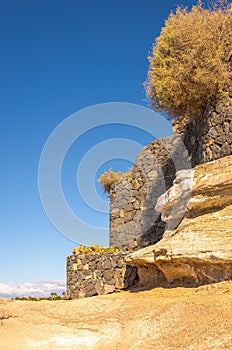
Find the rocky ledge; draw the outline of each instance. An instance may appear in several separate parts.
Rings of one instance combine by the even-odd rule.
[[[167,222],[167,229],[164,234],[163,239],[156,244],[137,251],[127,256],[126,261],[129,264],[138,268],[140,286],[152,287],[161,286],[193,286],[232,279],[232,155],[212,162],[199,165],[191,170],[179,171],[172,187],[163,195],[159,198],[156,209],[162,213],[162,219]]]

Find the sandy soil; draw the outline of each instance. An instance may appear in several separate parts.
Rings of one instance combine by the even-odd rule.
[[[19,350],[36,349],[69,349],[120,350],[137,349],[149,350],[153,349],[162,350],[227,349],[232,349],[232,281],[196,288],[155,289],[148,291],[130,291],[72,301],[41,301],[37,302],[23,301],[13,301],[5,299],[0,299],[0,350],[15,349]]]

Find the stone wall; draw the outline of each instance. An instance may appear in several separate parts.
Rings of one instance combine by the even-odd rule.
[[[228,95],[222,98],[221,100],[214,103],[205,111],[204,115],[196,118],[186,119],[188,118],[178,119],[173,122],[173,132],[180,135],[190,155],[193,166],[215,160],[232,154],[232,60],[230,60],[230,82],[228,85]]]
[[[180,134],[191,157],[192,165],[193,166],[215,160],[232,154],[232,91],[230,96],[228,96],[224,102],[222,101],[218,102],[215,106],[210,108],[208,112],[202,117],[198,119],[186,120],[178,120],[173,123],[173,127],[174,131]]]
[[[214,103],[205,111],[204,115],[197,118],[183,118],[173,121],[173,136],[153,141],[142,150],[136,159],[133,169],[132,174],[113,184],[110,189],[110,246],[123,247],[124,253],[108,253],[73,255],[67,258],[67,290],[69,298],[78,298],[108,293],[134,285],[137,277],[136,267],[127,266],[124,260],[126,255],[125,251],[130,251],[149,246],[160,241],[166,228],[166,223],[162,221],[160,213],[155,210],[158,198],[172,186],[177,171],[194,167],[199,164],[209,162],[232,154],[232,83],[228,87],[228,93],[221,100]],[[232,61],[231,63],[231,82],[232,82]],[[142,274],[146,277],[146,270]],[[149,272],[148,279],[151,276]]]
[[[128,288],[135,283],[137,274],[137,268],[129,266],[125,264],[124,259],[126,254],[122,252],[115,253],[107,252],[105,253],[72,255],[72,256],[67,257],[67,292],[68,298],[74,299],[87,297],[91,296],[111,293],[117,290]]]
[[[135,250],[155,243],[161,239],[165,228],[165,224],[161,219],[159,214],[155,210],[157,198],[165,192],[171,187],[177,171],[194,167],[199,164],[215,160],[232,154],[232,61],[230,61],[230,81],[228,85],[228,94],[224,96],[221,100],[214,103],[205,111],[204,115],[196,118],[180,118],[172,122],[173,128],[173,136],[153,141],[142,150],[136,159],[131,179],[125,178],[112,186],[110,193],[110,244],[117,247],[123,247],[129,251]]]
[[[123,247],[129,251],[150,245],[155,243],[161,239],[165,228],[165,224],[161,219],[160,215],[155,209],[158,197],[171,187],[177,171],[182,169],[191,168],[191,164],[183,143],[178,136],[169,137],[153,141],[140,152],[137,158],[130,178],[126,177],[112,186],[110,193],[110,245],[118,247]]]

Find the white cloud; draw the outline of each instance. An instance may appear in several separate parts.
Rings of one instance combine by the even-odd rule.
[[[62,292],[66,290],[66,285],[64,280],[55,280],[53,281],[39,281],[33,282],[15,283],[17,284],[10,283],[8,284],[4,283],[0,283],[0,297],[14,297],[18,296],[19,297],[23,296],[42,297],[48,297],[52,291],[60,295],[61,295]]]

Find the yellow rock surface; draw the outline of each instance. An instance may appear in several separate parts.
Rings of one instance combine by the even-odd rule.
[[[178,213],[183,213],[182,220],[176,229],[166,231],[161,241],[154,245],[137,251],[127,257],[127,263],[138,267],[141,285],[145,285],[149,284],[153,286],[162,285],[198,285],[232,279],[232,155],[224,158],[208,163],[197,166],[194,170],[188,170],[193,173],[192,188],[185,183],[186,170],[178,175],[178,180],[171,189],[163,195],[158,205],[167,222],[174,222],[173,218],[176,220]],[[187,198],[187,202],[183,202],[182,198]]]

